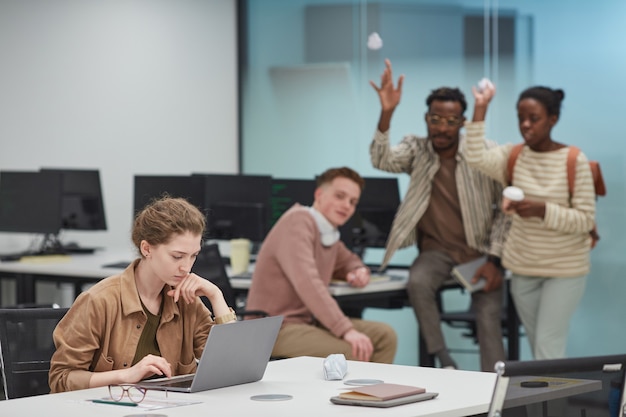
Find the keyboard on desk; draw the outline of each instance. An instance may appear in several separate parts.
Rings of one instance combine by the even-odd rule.
[[[121,261],[119,262],[111,263],[102,265],[103,268],[110,268],[121,269],[125,269],[130,265],[131,261]]]
[[[241,273],[235,274],[230,275],[230,278],[233,279],[251,279],[252,277],[252,272],[245,272]]]
[[[384,274],[373,273],[371,276],[369,285],[373,285],[393,281],[403,281],[407,279],[402,276],[391,274]],[[342,287],[341,286],[349,287],[351,285],[347,281],[338,279],[334,279],[330,281],[330,285]]]
[[[0,261],[4,262],[19,261],[27,257],[40,257],[45,260],[46,256],[49,260],[51,256],[82,254],[93,254],[99,248],[91,247],[83,247],[74,246],[70,247],[63,247],[59,249],[40,251],[27,251],[16,253],[10,253],[0,254]]]
[[[19,261],[24,262],[24,261],[31,262],[44,262],[52,260],[70,260],[69,256],[63,252],[55,252],[51,251],[49,252],[26,252],[10,254],[0,254],[0,261],[5,262],[15,262]]]
[[[15,254],[0,254],[0,261],[5,262],[18,261],[26,254],[21,253],[17,253]]]
[[[92,247],[64,247],[62,251],[67,254],[91,254],[95,253],[98,248]]]

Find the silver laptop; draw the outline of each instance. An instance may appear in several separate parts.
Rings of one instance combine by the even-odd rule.
[[[273,316],[212,326],[195,374],[182,375],[169,378],[160,378],[143,381],[137,385],[152,389],[182,392],[196,392],[253,382],[260,380],[263,376],[283,320],[283,316]]]

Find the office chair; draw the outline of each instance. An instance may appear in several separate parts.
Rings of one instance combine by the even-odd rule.
[[[210,281],[217,286],[221,290],[228,305],[234,309],[239,319],[248,316],[264,317],[269,315],[266,312],[258,310],[252,311],[245,310],[245,306],[237,300],[235,293],[232,287],[222,258],[217,244],[209,244],[203,246],[193,266],[192,271],[198,275]],[[201,297],[205,305],[212,311],[210,303],[206,297]]]
[[[6,399],[18,398],[49,393],[48,378],[51,357],[55,350],[52,335],[57,324],[67,312],[68,308],[1,308],[0,313],[0,361],[4,391],[4,395]]]
[[[618,417],[626,416],[626,399],[624,395],[624,386],[626,375],[626,354],[616,355],[596,356],[546,360],[514,361],[498,362],[495,367],[497,377],[487,417]]]
[[[474,345],[478,344],[476,328],[476,316],[472,308],[471,301],[467,310],[459,311],[451,311],[446,309],[443,299],[443,292],[451,290],[466,291],[454,278],[450,277],[450,279],[446,280],[437,293],[437,302],[440,314],[441,322],[451,327],[464,330],[462,336],[466,337],[471,339]],[[517,315],[510,292],[509,284],[509,280],[504,280],[503,285],[503,303],[501,315],[501,323],[503,336],[507,341],[507,360],[519,360],[519,346],[522,335],[520,331],[520,321]],[[435,366],[435,356],[427,352],[426,344],[420,332],[418,335],[419,351],[419,365],[432,367]],[[474,351],[470,349],[450,348],[450,352],[468,353]],[[479,353],[478,348],[474,352]]]

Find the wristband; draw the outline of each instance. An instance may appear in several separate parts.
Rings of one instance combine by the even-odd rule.
[[[487,257],[487,261],[495,265],[497,268],[502,269],[503,269],[502,267],[501,258],[494,255],[488,255]]]
[[[214,322],[217,324],[223,324],[237,321],[237,317],[235,311],[234,311],[231,306],[229,313],[219,316],[214,318]]]

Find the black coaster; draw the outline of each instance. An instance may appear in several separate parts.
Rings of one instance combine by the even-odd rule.
[[[546,381],[528,380],[530,381],[522,381],[520,384],[521,387],[528,388],[544,388],[549,386],[549,383]]]

